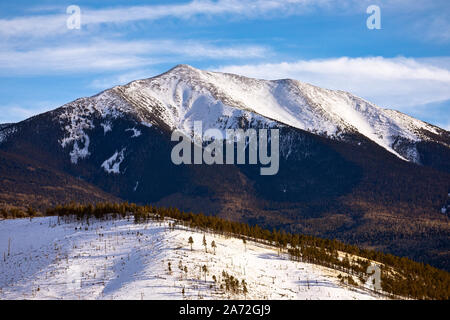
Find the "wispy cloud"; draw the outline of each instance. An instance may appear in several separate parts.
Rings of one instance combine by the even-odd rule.
[[[267,0],[221,0],[217,1],[203,0],[195,0],[190,2],[167,5],[124,6],[120,7],[101,9],[93,9],[82,7],[82,11],[81,20],[84,27],[93,25],[106,24],[120,24],[145,20],[152,21],[167,18],[189,19],[193,17],[201,15],[210,17],[214,16],[230,14],[248,17],[253,17],[270,13],[275,13],[294,14],[312,7],[321,7],[329,5],[332,1],[328,0],[319,0],[315,1],[305,0],[291,0],[287,1]],[[35,15],[27,17],[17,17],[9,19],[0,19],[0,35],[9,37],[16,36],[29,36],[33,37],[52,36],[67,32],[66,23],[68,16],[65,11],[66,7],[61,7],[60,14],[53,14]]]
[[[339,13],[346,12],[364,12],[365,7],[377,0],[343,0],[339,1],[331,0],[220,0],[216,1],[208,0],[194,0],[189,2],[166,5],[123,6],[110,8],[94,9],[87,7],[81,7],[81,20],[84,27],[103,24],[121,24],[140,21],[152,21],[170,18],[176,18],[185,20],[200,16],[207,17],[227,16],[231,15],[235,18],[240,17],[248,18],[299,15],[311,13],[318,9],[327,10],[339,10]],[[69,32],[66,26],[66,20],[68,16],[65,11],[66,7],[60,7],[60,15],[55,13],[7,19],[0,19],[0,35],[7,36],[29,36],[33,37],[52,36]]]
[[[135,70],[128,72],[113,75],[105,77],[98,78],[94,80],[90,83],[90,86],[95,89],[102,90],[110,88],[119,85],[123,85],[130,82],[138,79],[142,79],[150,77],[150,75],[154,75],[156,73],[152,70],[148,69],[140,70]]]
[[[450,14],[450,10],[449,10],[443,14],[436,16],[432,19],[420,21],[415,25],[415,29],[420,35],[425,30],[424,34],[427,39],[438,42],[443,43],[448,43],[450,40],[450,22],[448,16]]]
[[[28,118],[32,116],[46,111],[50,108],[59,106],[61,103],[37,102],[27,104],[27,106],[15,105],[4,105],[0,106],[0,108],[2,111],[0,114],[0,123],[18,122]]]
[[[55,72],[66,72],[105,71],[120,70],[152,65],[163,62],[178,61],[182,58],[188,58],[199,59],[204,58],[213,59],[227,59],[254,58],[270,55],[270,50],[262,46],[226,46],[200,41],[178,41],[172,40],[150,41],[114,41],[94,40],[87,44],[70,44],[54,47],[47,47],[25,50],[13,47],[0,50],[0,72],[6,74],[49,74]]]
[[[186,20],[198,17],[213,19],[219,17],[238,19],[282,17],[297,15],[306,15],[319,12],[343,16],[351,14],[366,15],[365,10],[369,5],[376,4],[382,8],[383,17],[388,16],[390,20],[399,19],[403,21],[401,28],[404,32],[408,31],[410,35],[433,41],[446,42],[450,41],[448,17],[450,13],[450,7],[447,0],[437,0],[433,1],[423,0],[412,1],[408,0],[268,0],[194,0],[181,3],[161,5],[124,6],[95,9],[85,6],[81,7],[82,34],[91,31],[97,31],[96,27],[109,24],[120,25],[142,21],[155,21],[172,18]],[[54,37],[63,34],[74,34],[73,30],[66,29],[66,21],[68,17],[66,13],[66,7],[61,6],[58,11],[54,6],[50,11],[45,7],[36,7],[37,14],[9,18],[0,20],[0,37],[6,38],[17,37],[37,38],[42,37]],[[434,15],[430,20],[430,13]]]
[[[314,84],[325,88],[345,90],[363,97],[384,107],[398,107],[403,108],[450,99],[450,69],[443,67],[447,58],[442,58],[444,63],[439,63],[439,58],[426,62],[410,58],[399,57],[395,58],[372,57],[362,58],[353,58],[343,57],[334,59],[314,60],[302,60],[294,62],[288,62],[250,65],[234,65],[217,68],[218,71],[236,73],[253,77],[269,79],[290,78]]]
[[[427,122],[434,124],[449,131],[450,127],[450,100],[445,100],[426,104],[408,107],[407,110],[408,114],[419,119],[426,119]]]

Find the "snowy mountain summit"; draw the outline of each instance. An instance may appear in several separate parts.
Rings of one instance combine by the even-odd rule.
[[[324,89],[295,80],[287,79],[273,81],[254,79],[232,74],[204,71],[185,65],[178,65],[167,72],[152,78],[134,81],[124,86],[117,86],[90,98],[79,99],[65,106],[66,110],[61,119],[69,120],[67,127],[68,137],[63,141],[63,145],[81,138],[86,139],[82,129],[91,127],[89,121],[77,121],[96,111],[103,117],[117,117],[124,112],[137,114],[142,124],[163,124],[172,130],[178,129],[191,133],[194,121],[202,121],[204,130],[211,128],[223,129],[240,127],[243,123],[253,126],[287,126],[339,140],[345,139],[346,134],[361,134],[385,149],[403,159],[420,163],[420,157],[416,149],[416,143],[420,141],[433,141],[448,147],[447,143],[440,140],[438,136],[449,133],[442,129],[393,110],[384,109],[347,92]],[[77,155],[84,156],[88,150],[78,150],[76,144],[73,153],[77,160]]]

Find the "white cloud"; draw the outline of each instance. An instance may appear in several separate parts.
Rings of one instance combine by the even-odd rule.
[[[187,20],[199,17],[203,19],[210,19],[224,17],[228,19],[245,19],[279,17],[307,15],[312,14],[332,14],[336,16],[359,15],[363,18],[366,14],[366,9],[369,5],[376,4],[381,7],[383,19],[398,20],[401,25],[396,27],[392,32],[400,31],[404,35],[427,41],[448,43],[450,39],[448,16],[450,14],[448,0],[419,0],[413,1],[405,0],[241,0],[195,0],[181,3],[162,5],[125,6],[95,9],[81,5],[81,18],[82,26],[81,30],[69,30],[66,26],[67,17],[66,7],[41,7],[31,8],[26,11],[35,13],[33,15],[16,17],[5,19],[0,19],[0,37],[7,38],[34,38],[59,36],[63,34],[70,36],[86,35],[99,30],[99,26],[128,24],[143,21],[158,21],[171,18]]]
[[[429,19],[424,21],[422,21],[416,24],[416,29],[419,33],[423,33],[421,31],[425,30],[425,35],[429,40],[444,43],[450,42],[450,23],[448,17],[449,12],[445,12],[447,13],[434,16],[433,19]]]
[[[318,8],[323,9],[335,9],[356,11],[361,12],[364,3],[369,3],[369,0],[348,0],[344,1],[324,0],[220,0],[216,1],[206,0],[194,0],[189,2],[166,5],[125,6],[112,8],[98,9],[92,9],[81,6],[81,20],[84,27],[93,25],[127,23],[139,21],[152,21],[167,18],[189,19],[198,16],[214,17],[228,15],[250,18],[262,16],[281,16],[307,14]],[[60,7],[61,14],[55,14],[35,15],[27,17],[20,17],[9,19],[0,19],[0,35],[7,36],[29,36],[33,37],[51,36],[71,31],[66,28],[66,21],[68,17],[65,12],[66,7]]]
[[[353,58],[343,57],[338,58],[319,60],[302,60],[294,62],[288,62],[250,65],[235,65],[219,67],[216,71],[235,73],[258,78],[271,79],[290,78],[314,84],[321,87],[348,91],[367,99],[384,107],[403,108],[450,99],[450,69],[445,67],[447,57],[441,58],[445,62],[440,64],[440,58],[431,59],[427,62],[414,59],[401,57],[395,58],[372,57],[362,58]]]
[[[17,17],[9,19],[0,19],[0,34],[4,37],[20,36],[33,37],[37,37],[61,34],[69,31],[66,26],[66,22],[67,16],[63,15],[40,15],[36,16],[31,16]]]
[[[88,44],[68,45],[62,46],[38,48],[27,50],[12,47],[0,49],[0,72],[7,74],[49,74],[55,72],[76,72],[121,70],[152,65],[163,62],[178,61],[185,58],[199,59],[203,58],[214,59],[233,59],[262,57],[270,54],[269,49],[261,46],[221,46],[203,42],[193,41],[177,41],[173,40],[153,41],[97,41],[93,40]]]

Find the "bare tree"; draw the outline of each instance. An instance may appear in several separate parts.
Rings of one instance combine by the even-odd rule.
[[[194,242],[192,236],[190,236],[188,242],[189,243],[191,247],[191,251],[194,249],[192,247]]]
[[[215,255],[216,253],[216,247],[217,247],[215,242],[214,239],[211,243],[211,247],[213,248],[214,252]]]

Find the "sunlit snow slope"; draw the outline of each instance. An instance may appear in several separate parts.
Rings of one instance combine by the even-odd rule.
[[[152,222],[138,225],[128,219],[97,222],[90,220],[89,224],[71,223],[59,223],[56,217],[10,220],[0,221],[0,250],[2,257],[0,264],[0,299],[221,299],[232,298],[265,299],[373,299],[382,298],[369,290],[352,288],[340,283],[334,270],[310,264],[290,261],[285,255],[278,256],[277,249],[248,241],[245,247],[241,239],[227,238],[207,233],[207,254],[202,244],[203,233],[181,229],[170,230],[167,223]],[[220,288],[223,271],[247,283],[248,293],[232,293]],[[194,241],[192,252],[187,240],[191,235]],[[215,254],[210,244],[214,240],[217,245]],[[204,265],[208,268],[206,274],[201,270]],[[8,244],[10,252],[8,257]]]

